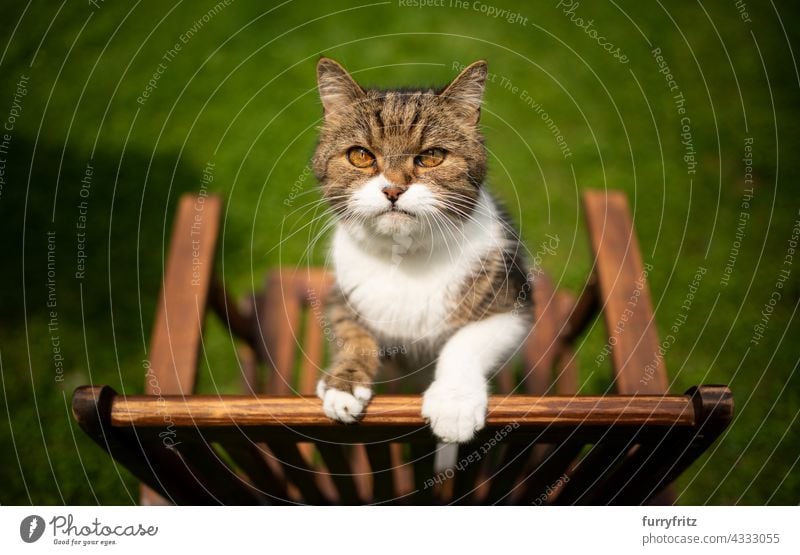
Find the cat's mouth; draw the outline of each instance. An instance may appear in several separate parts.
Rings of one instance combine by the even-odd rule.
[[[399,217],[404,216],[414,218],[417,216],[412,213],[394,206],[378,214],[378,216],[384,216],[388,215],[391,217]]]

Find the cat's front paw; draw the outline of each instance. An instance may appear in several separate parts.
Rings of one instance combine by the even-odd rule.
[[[357,421],[364,411],[372,396],[372,392],[370,388],[359,385],[352,388],[352,392],[345,391],[328,385],[324,380],[320,379],[317,385],[317,395],[323,402],[323,410],[328,417],[334,420],[346,423],[351,423]]]
[[[434,381],[423,396],[422,415],[430,424],[432,430],[437,437],[446,442],[460,443],[469,441],[474,437],[475,433],[485,426],[485,420],[488,404],[488,394],[485,384],[453,384],[440,381]]]

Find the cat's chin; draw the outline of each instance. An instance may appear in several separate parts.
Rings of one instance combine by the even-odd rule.
[[[376,233],[389,236],[400,234],[406,235],[415,232],[419,227],[419,222],[417,217],[405,211],[391,210],[375,216],[370,223]]]
[[[363,215],[343,218],[340,222],[340,228],[367,250],[390,253],[396,253],[398,249],[404,253],[431,248],[431,224],[424,218],[407,212],[395,210],[367,216]]]

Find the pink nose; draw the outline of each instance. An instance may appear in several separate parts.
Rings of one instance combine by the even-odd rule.
[[[400,187],[396,186],[390,186],[383,189],[383,193],[393,205],[398,199],[405,191],[405,188]]]

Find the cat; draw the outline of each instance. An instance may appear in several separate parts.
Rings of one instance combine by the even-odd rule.
[[[335,348],[331,366],[323,374],[316,387],[326,416],[343,423],[357,422],[372,398],[374,381],[381,366],[392,361],[411,373],[433,367],[433,379],[423,396],[422,413],[437,438],[448,443],[468,442],[485,425],[490,377],[514,355],[532,329],[531,289],[519,236],[508,217],[486,189],[487,154],[478,124],[488,69],[485,60],[470,64],[445,89],[363,89],[339,63],[324,57],[317,64],[318,87],[323,109],[323,125],[311,165],[335,221],[330,257],[336,280],[326,308]]]

